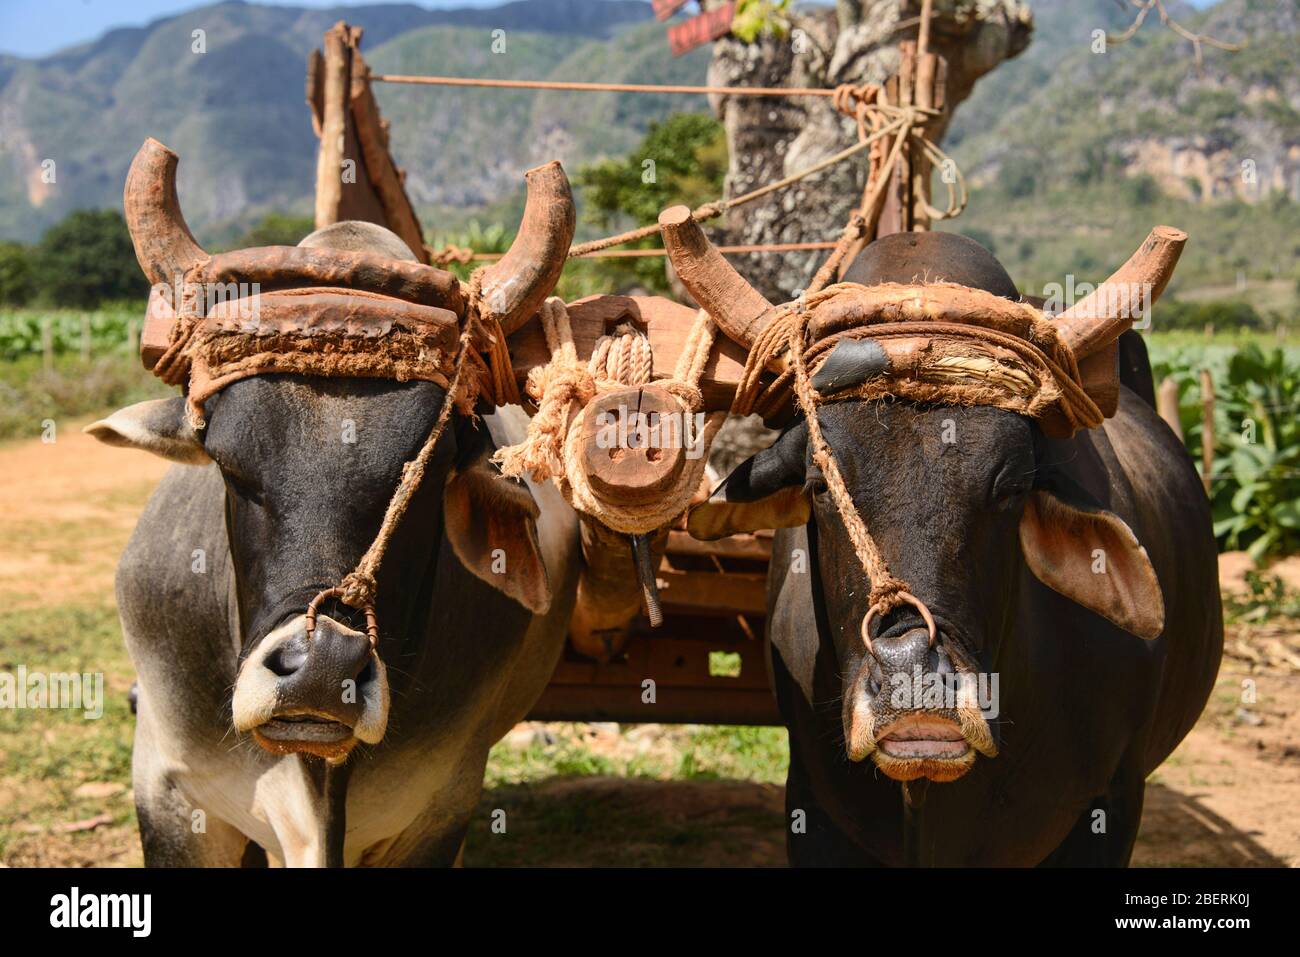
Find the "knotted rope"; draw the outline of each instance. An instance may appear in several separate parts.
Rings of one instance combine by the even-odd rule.
[[[549,363],[530,372],[527,390],[539,407],[522,444],[498,450],[493,459],[507,476],[530,476],[536,481],[552,479],[571,506],[617,532],[642,535],[668,525],[686,509],[703,476],[707,448],[724,416],[718,412],[707,417],[701,434],[695,432],[694,415],[704,407],[698,384],[716,335],[716,325],[701,309],[671,378],[654,380],[653,355],[648,338],[627,323],[599,340],[586,364],[577,356],[567,310],[562,300],[553,297],[544,304],[540,317],[552,357]],[[653,501],[639,504],[609,501],[593,490],[583,459],[583,425],[592,399],[603,393],[652,383],[672,395],[683,412],[683,447],[700,448],[700,455],[689,458],[672,486]]]
[[[484,328],[480,309],[482,270],[477,270],[465,287],[467,311],[453,361],[453,372],[444,401],[434,424],[416,457],[403,466],[401,478],[388,504],[379,531],[353,571],[344,576],[338,585],[321,591],[309,603],[305,617],[307,639],[311,639],[320,605],[331,596],[344,604],[364,611],[372,652],[377,648],[378,626],[374,606],[379,568],[393,536],[423,480],[431,457],[454,411],[458,408],[471,411],[483,385],[490,381],[501,405],[501,384],[504,379],[515,386],[503,333],[495,321],[489,329]],[[485,360],[480,358],[472,343],[489,338]],[[480,374],[486,365],[487,379]]]
[[[742,415],[760,411],[770,416],[792,395],[808,426],[811,451],[871,588],[862,627],[863,641],[871,647],[869,630],[872,620],[907,602],[917,607],[935,641],[935,627],[929,611],[890,570],[855,505],[820,427],[816,408],[827,402],[848,399],[898,398],[951,405],[992,405],[1037,418],[1052,435],[1099,426],[1104,416],[1083,389],[1075,354],[1059,339],[1054,325],[1033,307],[955,284],[938,283],[921,286],[837,284],[821,290],[815,280],[813,292],[779,309],[752,345],[731,412]],[[889,363],[883,374],[826,396],[814,389],[811,378],[841,340],[869,338],[884,348]],[[790,367],[771,382],[762,381],[770,362],[788,351]]]

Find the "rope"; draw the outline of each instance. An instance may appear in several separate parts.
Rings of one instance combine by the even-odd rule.
[[[388,504],[379,531],[353,571],[344,576],[338,585],[321,591],[309,603],[306,615],[306,636],[311,640],[319,607],[327,598],[335,597],[345,605],[364,610],[372,652],[377,648],[378,628],[374,604],[377,591],[377,575],[391,539],[423,480],[433,452],[457,406],[473,402],[473,396],[461,394],[468,367],[482,368],[482,361],[476,364],[467,360],[476,354],[470,342],[483,331],[479,304],[482,270],[473,274],[467,288],[468,296],[467,316],[457,346],[454,362],[454,372],[437,418],[417,456],[404,465],[398,485]],[[494,343],[487,361],[489,368],[497,370],[493,354],[505,348],[499,325],[487,331]],[[494,380],[499,373],[493,370]],[[508,371],[508,353],[505,360]],[[508,381],[514,381],[510,372]]]
[[[933,618],[902,580],[893,575],[853,502],[819,422],[816,408],[825,401],[892,396],[951,404],[1000,406],[1037,418],[1058,411],[1069,431],[1099,426],[1103,415],[1082,387],[1076,357],[1058,337],[1055,327],[1035,309],[952,284],[866,287],[850,283],[815,289],[795,302],[782,307],[753,341],[731,410],[733,414],[774,413],[790,388],[807,424],[813,459],[824,475],[827,488],[871,587],[861,633],[869,649],[871,620],[907,602],[918,608],[935,641]],[[893,338],[929,338],[930,346],[915,350],[921,357],[913,368],[892,367],[888,375],[826,398],[812,388],[812,374],[842,339],[866,336],[880,343]],[[810,342],[813,315],[823,307],[842,320]],[[761,379],[770,361],[788,350],[791,368],[766,386]],[[925,376],[935,381],[919,382],[911,376]],[[844,236],[852,237],[852,221]],[[951,317],[945,322],[926,317]]]
[[[968,198],[963,174],[952,159],[918,130],[930,119],[939,115],[939,111],[913,106],[895,106],[878,101],[879,87],[873,84],[860,85],[844,84],[833,89],[781,90],[774,88],[691,88],[721,93],[743,89],[770,89],[772,95],[796,95],[804,93],[828,96],[840,112],[856,120],[859,141],[815,164],[731,199],[721,198],[702,204],[691,212],[692,220],[703,223],[804,180],[873,147],[885,137],[898,134],[883,167],[891,171],[900,159],[904,145],[914,139],[931,164],[956,170],[955,183],[947,183],[949,198],[944,211],[925,204],[932,220],[955,217],[965,208]],[[656,223],[571,246],[567,258],[652,257],[667,255],[663,248],[610,251],[614,247],[660,235],[661,227]],[[785,244],[756,244],[718,247],[720,252],[736,254],[807,251],[839,248],[836,243],[793,243]],[[503,253],[480,253],[450,244],[439,250],[428,249],[435,265],[500,259]],[[889,177],[877,168],[883,164],[873,160],[866,193],[859,211],[864,213],[882,201]],[[529,85],[532,81],[467,81],[450,85]],[[371,79],[393,82],[440,81],[454,79],[441,77],[396,79],[377,75]],[[608,84],[577,84],[574,89],[604,89]],[[835,259],[836,268],[850,247],[848,243]]]
[[[721,245],[714,247],[722,254],[747,254],[778,253],[832,250],[836,245],[835,241],[762,244]],[[500,260],[506,254],[497,252],[478,252],[449,244],[441,250],[429,248],[432,264],[439,265],[474,261],[487,262]],[[584,254],[579,258],[649,258],[666,256],[667,251],[661,247],[646,249],[641,248],[621,250],[610,249]]]
[[[539,412],[530,421],[527,436],[521,444],[498,450],[493,459],[507,476],[531,476],[534,481],[553,480],[571,506],[615,531],[636,536],[667,526],[684,512],[702,479],[708,445],[725,416],[719,412],[706,417],[703,435],[694,434],[694,414],[704,407],[698,384],[716,337],[716,325],[703,309],[698,313],[671,379],[654,380],[653,354],[648,337],[626,323],[598,341],[585,365],[577,355],[564,301],[552,296],[543,306],[540,316],[552,357],[548,364],[530,372],[527,390],[537,403]],[[584,461],[583,425],[592,399],[599,394],[652,383],[672,395],[683,412],[682,444],[694,448],[698,443],[702,454],[688,461],[671,488],[647,504],[608,502],[592,488]]]
[[[907,115],[900,116],[874,133],[861,135],[858,142],[811,166],[729,200],[720,199],[701,205],[691,212],[692,219],[701,223],[717,217],[730,210],[754,201],[789,186],[835,165],[866,149],[882,137],[902,128],[908,119]],[[568,258],[580,258],[608,248],[661,234],[661,226],[656,223],[571,247]],[[906,114],[907,110],[898,110],[898,114]],[[834,95],[836,91],[826,91]],[[895,108],[883,108],[891,111]]]
[[[415,85],[436,85],[456,87],[470,87],[581,92],[625,92],[658,94],[718,95],[760,97],[788,97],[799,96],[834,97],[834,90],[824,88],[741,87],[719,86],[632,84],[567,81],[517,80],[457,77],[430,75],[370,74],[369,80],[376,82]]]
[[[807,421],[814,462],[821,469],[829,491],[862,567],[872,585],[868,598],[869,615],[873,610],[882,615],[904,602],[908,587],[903,581],[893,576],[854,504],[841,475],[834,457],[822,433],[816,413],[817,397],[812,387],[804,353],[811,313],[802,308],[798,313],[789,337],[790,352],[795,375],[795,395]]]

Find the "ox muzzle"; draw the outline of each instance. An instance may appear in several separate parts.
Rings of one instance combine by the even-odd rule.
[[[265,636],[243,663],[234,689],[233,715],[236,731],[250,732],[261,747],[275,754],[307,753],[331,760],[343,760],[358,742],[377,744],[385,734],[390,702],[385,668],[366,634],[348,628],[322,614],[309,634],[306,616],[298,616]]]
[[[877,767],[889,777],[902,782],[922,778],[940,782],[954,781],[970,770],[979,753],[991,758],[998,753],[983,709],[977,676],[963,666],[957,667],[941,633],[928,622],[917,622],[912,615],[903,616],[871,638],[867,633],[872,621],[869,614],[863,629],[867,653],[862,657],[846,688],[842,716],[849,759],[857,762],[870,756]]]

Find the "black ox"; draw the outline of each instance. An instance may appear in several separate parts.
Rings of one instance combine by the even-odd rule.
[[[1223,634],[1215,548],[1206,496],[1187,452],[1152,407],[1149,369],[1140,336],[1124,333],[1118,412],[1100,427],[1052,440],[1031,419],[1000,408],[940,406],[888,400],[847,400],[822,405],[818,418],[856,507],[894,575],[932,610],[939,634],[933,648],[918,612],[906,604],[872,623],[872,655],[859,634],[870,586],[811,455],[806,421],[795,421],[774,444],[738,467],[691,522],[706,516],[713,535],[777,526],[767,587],[773,683],[790,737],[788,853],[795,865],[1125,865],[1141,822],[1145,778],[1171,753],[1200,715],[1216,677]],[[867,248],[844,279],[864,285],[947,281],[1019,300],[1008,274],[986,250],[963,237],[933,233],[887,236]],[[760,328],[768,304],[711,250],[692,222],[664,234],[683,282],[724,328]],[[912,677],[956,671],[997,676],[995,714],[956,710],[940,699],[899,702],[890,692]],[[1061,573],[1088,565],[1104,554],[1105,575]]]

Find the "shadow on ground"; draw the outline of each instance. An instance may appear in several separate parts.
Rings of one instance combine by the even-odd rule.
[[[1270,853],[1254,839],[1259,832],[1242,830],[1206,807],[1196,794],[1183,793],[1161,784],[1148,784],[1142,824],[1132,862],[1134,866],[1286,867],[1287,862]]]
[[[472,867],[531,866],[783,866],[785,862],[783,788],[776,785],[727,779],[670,781],[605,777],[551,777],[535,783],[503,786],[486,792],[466,841],[465,864]]]

